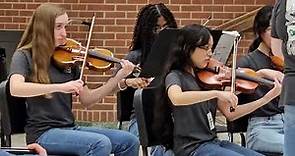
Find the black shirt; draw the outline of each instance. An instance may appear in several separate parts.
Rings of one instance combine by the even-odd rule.
[[[25,129],[26,135],[26,139],[28,144],[33,143],[46,131],[52,128],[63,127],[69,127],[74,126],[74,117],[72,113],[72,94],[69,94],[56,92],[51,94],[53,96],[50,98],[46,98],[43,96],[32,97],[28,97],[26,101],[27,105],[27,112],[28,116],[27,123]],[[12,59],[10,71],[10,75],[15,74],[19,74],[24,76],[26,82],[31,82],[30,77],[32,73],[32,63],[31,54],[26,51],[16,51],[13,56]],[[61,83],[66,82],[72,80],[77,77],[77,73],[69,70],[67,73],[58,69],[54,66],[50,64],[49,71],[49,76],[52,83]]]
[[[214,124],[215,123],[216,109],[217,108],[216,99],[190,105],[182,106],[173,106],[174,132],[174,146],[173,150],[174,150],[176,156],[187,156],[202,143],[212,140],[217,137],[216,134],[216,129],[210,129],[209,122],[207,116],[207,114],[211,112]],[[177,70],[172,71],[166,76],[165,83],[167,89],[173,85],[177,85],[181,87],[182,91],[197,91],[202,90],[197,83],[195,79],[191,74],[182,72]]]
[[[257,49],[255,51],[251,52],[244,56],[240,58],[237,62],[237,67],[254,69],[252,70],[257,71],[261,69],[272,69],[273,67],[272,61],[271,61],[270,57],[267,56]],[[264,117],[271,116],[276,114],[283,113],[283,108],[279,108],[278,104],[279,102],[279,98],[277,97],[267,104],[259,108],[250,114],[251,117]],[[271,88],[261,85],[259,86],[258,86],[253,94],[245,94],[243,93],[238,95],[239,103],[239,104],[243,104],[254,101],[264,96]]]
[[[283,40],[282,48],[282,52],[284,56],[284,64],[285,62],[284,72],[285,76],[283,82],[282,92],[280,98],[280,104],[295,105],[294,87],[295,85],[295,40],[294,36],[295,28],[294,26],[288,26],[290,30],[290,34],[288,35],[287,31],[286,20],[286,16],[291,17],[288,12],[286,15],[286,0],[278,0],[274,7],[273,13],[272,24],[272,36],[279,39]],[[293,19],[290,19],[291,23],[295,21],[294,17]],[[287,46],[287,42],[292,43]],[[292,8],[293,4],[287,4],[291,6]]]

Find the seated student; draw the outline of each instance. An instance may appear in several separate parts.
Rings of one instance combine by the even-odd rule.
[[[283,111],[283,107],[279,107],[279,98],[277,97],[265,105],[259,108],[253,112],[249,114],[249,118],[246,141],[247,148],[249,148],[258,151],[270,152],[283,153],[284,133],[283,122],[284,124]],[[237,64],[238,67],[249,68],[257,71],[264,68],[273,69],[275,70],[274,65],[271,59],[272,54],[271,49],[271,32],[270,21],[272,14],[272,6],[265,6],[257,12],[254,20],[253,29],[257,37],[254,41],[249,50],[248,54],[238,59]],[[250,101],[254,101],[260,98],[266,94],[270,89],[266,86],[261,85],[257,88],[253,94],[238,94],[239,103],[246,103]],[[277,71],[272,74],[277,75],[283,75],[283,73]]]
[[[253,111],[267,103],[280,94],[281,88],[280,84],[276,78],[274,80],[274,88],[261,98],[253,102],[242,105],[236,106],[238,102],[238,98],[235,94],[228,91],[210,90],[205,90],[197,79],[195,73],[199,70],[205,68],[208,64],[212,55],[211,49],[213,45],[213,39],[209,31],[205,26],[195,25],[189,25],[182,28],[177,39],[177,44],[173,53],[175,54],[174,61],[170,73],[166,76],[165,83],[169,99],[172,104],[172,114],[174,121],[174,153],[178,156],[237,156],[244,155],[249,156],[262,155],[256,152],[227,141],[222,141],[217,138],[215,126],[215,119],[217,108],[229,120],[233,120],[238,118]],[[270,77],[271,70],[259,70],[256,74]],[[230,107],[235,107],[235,111],[230,112]]]
[[[134,28],[133,37],[130,48],[130,53],[129,51],[128,55],[124,58],[130,61],[134,64],[139,64],[142,68],[147,58],[150,53],[152,45],[159,31],[166,27],[172,28],[176,28],[177,26],[175,19],[172,13],[167,6],[162,3],[157,3],[155,4],[148,4],[142,7],[139,12],[137,16],[137,20]],[[142,77],[134,77],[130,76],[123,80],[128,87],[137,88],[143,88],[149,85],[150,79]],[[152,148],[151,152],[153,156],[172,156],[173,154],[171,150],[165,151],[161,146],[157,146]],[[137,121],[134,113],[132,113],[128,131],[135,135],[139,136]],[[129,97],[123,97],[131,99],[134,97],[133,96]]]
[[[87,86],[83,86],[83,82],[76,79],[80,76],[78,66],[69,67],[65,69],[58,68],[52,59],[55,48],[66,43],[66,27],[69,22],[68,16],[64,9],[54,4],[46,3],[40,5],[36,10],[33,15],[12,58],[10,74],[10,91],[13,96],[22,97],[26,97],[28,118],[25,128],[27,144],[37,143],[46,149],[49,154],[63,154],[85,156],[109,156],[111,152],[118,156],[134,156],[138,155],[139,147],[139,142],[138,138],[128,132],[110,129],[87,127],[82,127],[75,125],[74,118],[72,111],[72,94],[79,95],[80,100],[83,105],[88,106],[98,101],[105,96],[117,90],[121,80],[131,73],[135,66],[127,60],[121,60],[122,69],[118,71],[116,75],[108,80],[104,85],[98,88],[89,90]]]

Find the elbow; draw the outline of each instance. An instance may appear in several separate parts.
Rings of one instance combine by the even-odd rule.
[[[183,104],[183,100],[181,100],[181,98],[176,96],[172,98],[170,98],[170,99],[173,105],[177,106],[178,105],[182,105]]]
[[[18,97],[19,95],[17,89],[18,91],[17,87],[18,85],[14,83],[9,82],[11,83],[9,85],[10,89],[9,87],[10,93],[10,95],[13,96]]]

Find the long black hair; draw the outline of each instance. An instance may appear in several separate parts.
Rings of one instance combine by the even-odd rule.
[[[193,24],[192,25],[188,25],[180,29],[179,36],[178,34],[176,46],[173,49],[171,53],[175,56],[172,60],[173,62],[171,69],[177,69],[185,72],[185,68],[188,66],[194,67],[191,57],[192,54],[195,50],[195,48],[208,44],[211,36],[209,29],[201,25]]]
[[[272,11],[273,7],[269,5],[265,5],[267,6],[262,7],[257,13],[254,19],[253,28],[253,32],[254,32],[256,37],[254,41],[252,43],[249,48],[249,52],[251,52],[258,48],[259,45],[262,41],[261,34],[266,31],[266,29],[270,26],[270,22],[272,14]]]
[[[157,23],[159,16],[163,16],[167,23],[166,26],[172,28],[177,28],[177,24],[173,15],[169,9],[162,3],[158,3],[156,4],[149,4],[143,7],[139,12],[137,16],[137,19],[136,24],[134,30],[132,42],[130,48],[131,52],[133,50],[141,50],[141,65],[142,67],[150,51],[155,38],[155,30],[157,27]]]

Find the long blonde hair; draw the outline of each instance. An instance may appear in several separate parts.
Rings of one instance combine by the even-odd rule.
[[[19,44],[17,48],[20,49],[25,49],[32,53],[32,71],[31,78],[32,82],[35,82],[47,84],[50,83],[49,72],[49,67],[52,55],[54,51],[55,47],[55,40],[54,35],[55,21],[58,16],[65,14],[65,9],[53,4],[46,3],[39,6],[34,13],[28,24],[27,28],[26,28]]]

